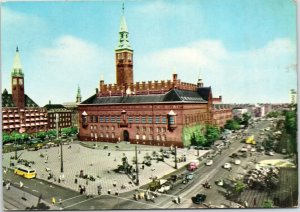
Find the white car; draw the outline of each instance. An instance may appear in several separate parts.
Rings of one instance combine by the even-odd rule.
[[[272,151],[271,150],[268,154],[271,156],[274,156],[274,152]]]
[[[251,152],[256,152],[256,149],[255,148],[251,148]]]
[[[223,167],[223,168],[228,169],[232,168],[231,167],[231,164],[229,163],[225,163]]]
[[[211,166],[213,164],[213,160],[208,160],[206,163],[207,166]]]
[[[247,148],[244,147],[239,150],[242,152],[247,152]]]
[[[242,162],[241,161],[237,159],[237,160],[234,161],[235,164],[238,165]]]

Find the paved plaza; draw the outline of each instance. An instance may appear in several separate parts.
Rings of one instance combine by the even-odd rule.
[[[61,164],[60,153],[60,147],[52,147],[49,149],[41,149],[37,151],[30,151],[26,150],[18,151],[18,155],[21,154],[20,158],[30,161],[36,161],[31,167],[37,170],[37,178],[41,179],[78,191],[79,185],[86,186],[86,193],[94,195],[98,193],[97,186],[102,185],[102,193],[106,194],[110,188],[113,193],[117,191],[120,193],[132,190],[138,188],[130,178],[125,174],[116,173],[112,171],[122,164],[122,157],[125,155],[128,159],[129,164],[135,166],[132,161],[135,155],[135,145],[122,142],[118,144],[108,143],[102,143],[98,142],[96,148],[94,143],[85,143],[84,146],[79,143],[70,143],[70,145],[63,145],[63,158],[64,172],[62,178],[63,179],[59,184],[58,180],[61,175],[60,168]],[[170,158],[165,158],[164,162],[153,160],[151,166],[144,166],[144,169],[141,169],[142,164],[139,164],[139,176],[140,186],[144,185],[152,181],[153,176],[160,178],[174,171],[174,155],[170,154]],[[178,163],[178,169],[192,161],[198,159],[197,150],[191,149],[179,149],[177,151],[177,158],[185,154],[187,161]],[[152,156],[153,151],[159,152],[162,147],[154,146],[138,145],[138,162],[141,163],[146,155]],[[3,154],[3,167],[9,167],[10,157],[15,155],[13,152]],[[84,174],[91,175],[97,179],[92,181],[77,177],[82,169]],[[53,173],[54,177],[48,181],[48,176],[49,172]],[[199,150],[199,156],[204,155],[207,151],[203,150]],[[121,189],[121,185],[125,185],[126,189]],[[44,163],[47,156],[49,162]],[[166,150],[170,149],[166,147],[162,148]],[[78,181],[76,185],[75,181],[75,177]],[[116,187],[112,186],[116,182]],[[39,156],[42,153],[44,157]],[[46,171],[47,167],[50,171]],[[89,146],[94,148],[89,148]]]

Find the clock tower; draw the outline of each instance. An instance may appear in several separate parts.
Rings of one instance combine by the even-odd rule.
[[[116,71],[116,81],[117,85],[121,85],[126,86],[132,83],[133,83],[133,51],[130,45],[128,36],[129,34],[124,14],[124,3],[123,3],[121,20],[119,32],[119,36],[117,48],[115,49]]]
[[[12,74],[12,95],[13,101],[17,108],[22,109],[26,108],[25,107],[25,103],[24,84],[24,75],[22,71],[22,67],[20,58],[19,53],[18,46],[16,49],[16,53],[14,59]]]

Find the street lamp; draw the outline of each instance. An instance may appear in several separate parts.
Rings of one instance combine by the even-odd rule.
[[[135,146],[135,150],[136,162],[136,185],[139,186],[139,175],[138,162],[137,147],[138,146]]]
[[[59,115],[60,114],[56,113],[56,138],[58,141],[58,131],[59,119]],[[62,139],[60,142],[61,149],[60,153],[61,151],[61,173],[63,173],[63,152],[62,143]]]
[[[175,167],[173,168],[178,169],[177,162],[177,146],[175,146]]]

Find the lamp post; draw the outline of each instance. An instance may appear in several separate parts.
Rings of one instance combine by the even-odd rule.
[[[177,146],[175,146],[175,167],[173,168],[178,169],[177,162]]]
[[[16,133],[15,134],[14,136],[15,140],[14,144],[15,142],[15,159],[17,159],[17,150],[16,137]]]
[[[135,146],[135,150],[136,162],[136,185],[139,186],[139,175],[138,162],[137,147],[138,146]]]
[[[59,139],[58,136],[58,131],[59,119],[59,115],[60,114],[56,113],[56,139],[58,140]],[[62,143],[62,139],[60,142],[61,149],[60,154],[61,152],[61,173],[63,173],[63,152]]]

